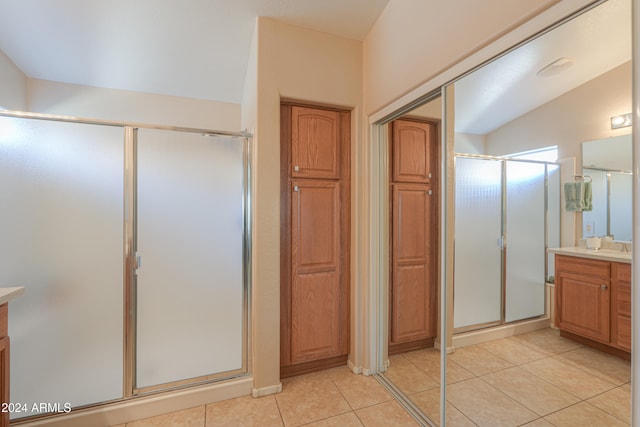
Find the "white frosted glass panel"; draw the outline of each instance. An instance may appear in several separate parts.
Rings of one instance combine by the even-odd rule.
[[[0,286],[25,286],[25,294],[9,304],[9,332],[11,339],[11,402],[26,403],[29,410],[33,403],[70,403],[73,407],[122,398],[123,265],[123,132],[121,128],[0,117],[0,258]],[[35,413],[13,413],[16,418]]]
[[[545,277],[545,164],[506,161],[506,230],[505,321],[509,322],[528,318],[544,314]]]
[[[582,173],[591,177],[592,181],[592,211],[583,211],[582,215],[583,221],[583,237],[603,236],[608,233],[607,224],[608,209],[607,180],[607,173],[604,171],[588,169],[584,168]]]
[[[228,138],[215,138],[194,134],[140,129],[138,139],[138,252],[141,256],[141,266],[137,275],[137,387],[143,387],[242,368],[243,308],[243,140]]]
[[[547,222],[547,248],[557,248],[561,246],[560,238],[561,210],[561,178],[560,167],[555,165],[548,165],[547,170],[548,192],[547,205],[548,203]],[[555,272],[555,255],[548,252],[547,257],[548,262],[546,276],[554,276]]]
[[[502,180],[501,163],[496,161],[462,158],[457,158],[455,165],[455,244],[454,327],[457,328],[501,320],[501,251],[497,241],[501,237],[502,210]]]
[[[613,172],[610,175],[610,182],[609,186],[610,192],[610,233],[615,240],[632,241],[632,174]]]

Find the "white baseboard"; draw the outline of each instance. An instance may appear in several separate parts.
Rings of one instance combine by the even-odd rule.
[[[357,366],[349,359],[347,362],[347,364],[350,370],[355,374],[362,374],[363,372],[363,371],[362,367],[358,366]]]
[[[253,377],[248,377],[218,383],[138,398],[103,405],[98,407],[83,409],[64,414],[22,422],[15,420],[11,422],[11,426],[28,427],[84,427],[89,426],[104,427],[117,425],[141,419],[178,411],[251,394],[253,383]]]
[[[273,386],[258,388],[253,388],[251,393],[254,398],[256,398],[272,394],[276,394],[281,392],[282,390],[282,383]]]
[[[454,349],[504,338],[549,327],[550,323],[550,318],[544,318],[519,323],[500,326],[474,331],[454,335],[452,340]]]

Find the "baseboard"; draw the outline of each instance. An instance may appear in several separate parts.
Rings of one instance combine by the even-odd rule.
[[[454,335],[452,340],[454,349],[504,338],[549,327],[550,323],[550,318],[542,318],[518,323],[505,325],[479,330]]]
[[[446,354],[450,354],[455,352],[455,347],[453,346],[446,348]],[[438,350],[440,350],[442,349],[441,344],[438,340],[434,344],[434,348]]]
[[[358,366],[357,366],[349,359],[347,362],[347,364],[350,370],[355,374],[362,374],[363,372],[363,371],[362,367]]]
[[[218,383],[143,397],[103,405],[96,407],[72,411],[67,414],[55,415],[28,421],[13,420],[11,426],[28,427],[63,427],[112,426],[191,408],[233,398],[250,395],[253,384],[253,377],[247,377]]]
[[[279,384],[271,386],[259,388],[253,388],[251,393],[254,398],[256,398],[268,395],[280,393],[282,390],[282,383],[279,383]]]

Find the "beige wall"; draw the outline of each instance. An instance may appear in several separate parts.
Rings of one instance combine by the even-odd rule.
[[[558,0],[536,0],[526,1],[498,0],[459,0],[454,2],[414,0],[391,0],[366,38],[363,45],[364,72],[365,112],[371,114],[430,79],[548,7],[558,2]]]
[[[24,111],[27,109],[27,78],[23,72],[18,68],[4,52],[0,50],[0,108],[11,110]]]
[[[280,238],[280,137],[279,108],[281,98],[302,100],[309,102],[341,106],[352,109],[352,153],[360,143],[360,117],[362,93],[361,75],[362,71],[360,42],[281,23],[267,18],[258,18],[257,32],[257,120],[255,129],[254,198],[254,265],[253,276],[254,320],[253,363],[255,382],[254,394],[262,394],[272,391],[279,384],[280,270],[279,246]],[[353,194],[358,194],[355,165],[352,161]],[[352,292],[356,292],[358,284],[352,281]],[[357,210],[352,209],[352,218],[357,218]],[[357,260],[352,255],[352,265]]]
[[[502,155],[555,145],[559,147],[559,158],[576,157],[578,166],[582,164],[581,147],[582,142],[630,133],[631,128],[610,130],[610,116],[632,112],[631,99],[632,95],[631,84],[632,70],[630,61],[590,81],[489,133],[486,137],[487,155]]]
[[[100,88],[34,79],[29,79],[27,109],[31,112],[55,114],[122,122],[129,122],[200,128],[227,131],[238,131],[240,127],[240,105],[180,97]]]

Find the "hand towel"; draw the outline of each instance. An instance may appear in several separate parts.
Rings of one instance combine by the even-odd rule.
[[[583,209],[585,211],[592,211],[593,206],[592,205],[592,184],[589,180],[588,182],[584,182],[584,186]]]
[[[584,207],[584,188],[582,180],[577,182],[568,182],[564,184],[565,200],[565,209],[568,211],[582,211]]]

